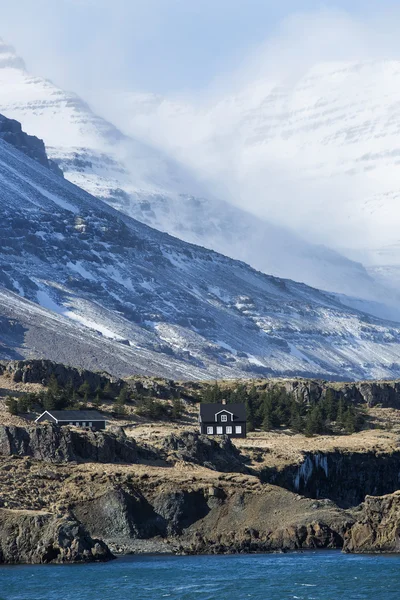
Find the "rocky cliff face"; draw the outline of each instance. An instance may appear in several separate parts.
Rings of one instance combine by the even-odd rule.
[[[380,497],[375,497],[367,496],[359,511],[355,514],[356,522],[346,535],[345,538],[344,550],[348,552],[359,552],[363,553],[376,552],[400,552],[400,492]]]
[[[181,460],[200,465],[222,472],[247,472],[244,459],[240,452],[232,443],[229,438],[223,437],[220,441],[195,432],[183,432],[178,436],[173,434],[167,437],[163,444],[163,450],[168,453],[172,452],[174,459]]]
[[[29,135],[22,131],[22,126],[17,120],[9,119],[0,114],[0,139],[2,139],[42,165],[62,177],[64,176],[62,171],[55,162],[48,159],[44,142],[36,136]]]
[[[293,379],[286,380],[267,380],[259,386],[266,390],[276,386],[284,388],[287,392],[292,393],[297,400],[308,402],[316,402],[325,396],[328,389],[338,401],[342,398],[357,404],[367,404],[370,408],[380,404],[383,407],[400,408],[400,380],[388,381],[365,381],[346,383],[337,383],[321,380]]]
[[[139,451],[135,440],[127,438],[122,432],[118,434],[100,431],[96,432],[88,432],[72,429],[68,427],[58,427],[50,425],[26,428],[11,426],[0,426],[0,456],[7,456],[31,457],[38,460],[50,463],[60,463],[82,461],[109,463],[119,462],[130,463],[138,462]]]
[[[288,466],[280,470],[257,471],[246,464],[245,457],[227,440],[215,441],[195,433],[169,436],[157,442],[158,449],[142,445],[118,432],[87,433],[72,429],[44,426],[30,428],[0,427],[0,560],[7,562],[56,562],[94,560],[110,557],[106,548],[95,540],[100,538],[114,551],[167,551],[181,553],[225,553],[344,547],[348,551],[395,551],[399,549],[400,493],[381,498],[368,496],[361,507],[354,506],[368,494],[399,488],[400,452],[356,452],[306,453],[302,463]]]
[[[31,563],[35,564],[84,562],[89,562],[110,560],[113,556],[105,543],[90,536],[81,523],[68,516],[60,517],[44,512],[10,510],[0,509],[0,563],[12,564],[19,563]]]
[[[106,384],[110,384],[114,392],[118,393],[124,384],[122,380],[113,377],[107,373],[103,373],[95,372],[84,369],[67,366],[61,363],[56,363],[49,360],[38,359],[30,360],[0,361],[0,372],[11,377],[13,381],[25,383],[40,383],[46,385],[52,376],[56,378],[60,387],[65,387],[71,384],[76,390],[84,383],[88,383],[93,391],[99,387],[104,388]]]
[[[318,452],[304,454],[304,459],[302,463],[288,466],[281,470],[271,469],[264,469],[261,473],[261,479],[275,484],[312,498],[328,498],[345,507],[355,506],[361,503],[367,495],[379,495],[393,492],[400,487],[400,451],[394,451],[389,453],[381,452],[354,452],[339,451],[326,453]]]
[[[104,496],[72,506],[72,512],[92,534],[105,540],[113,548],[135,549],[152,540],[161,548],[166,546],[170,551],[189,553],[227,553],[318,548],[342,548],[345,533],[354,521],[351,515],[328,502],[317,503],[272,486],[250,489],[245,482],[241,491],[223,483],[216,487],[197,484],[178,486],[171,483],[166,486],[144,486],[141,492],[129,485],[124,491],[117,489],[109,490]]]

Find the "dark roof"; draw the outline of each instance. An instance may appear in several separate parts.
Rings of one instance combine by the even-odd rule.
[[[98,421],[105,421],[106,417],[98,411],[89,409],[87,410],[52,410],[44,411],[53,416],[56,420],[63,421],[91,421],[89,422]]]
[[[208,422],[215,421],[215,414],[223,410],[233,413],[235,420],[246,422],[246,411],[245,404],[229,404],[229,403],[225,405],[221,403],[201,403],[200,406],[200,415],[203,422]]]

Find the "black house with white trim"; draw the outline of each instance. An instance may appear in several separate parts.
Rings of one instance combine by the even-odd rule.
[[[63,426],[67,425],[96,430],[106,429],[106,419],[99,411],[87,409],[89,410],[51,410],[43,412],[35,421],[37,424],[47,422]]]
[[[224,403],[205,403],[200,405],[199,419],[200,433],[207,435],[226,435],[230,437],[242,438],[246,438],[246,409],[244,404],[228,404]]]

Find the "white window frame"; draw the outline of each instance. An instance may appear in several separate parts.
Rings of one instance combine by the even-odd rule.
[[[207,426],[207,434],[209,435],[213,435],[214,431],[214,428],[211,426]]]
[[[88,425],[90,427],[92,427],[92,422],[89,422]]]
[[[236,427],[235,425],[235,433],[238,434],[242,434],[242,427],[241,425],[237,425]]]
[[[223,435],[223,428],[222,426],[218,426],[217,425],[216,430],[217,435]]]
[[[221,417],[221,422],[227,422],[228,420],[228,416],[225,414],[226,415],[222,414]]]
[[[85,427],[86,427],[86,422],[82,422],[82,426]]]
[[[230,434],[229,435],[233,434],[233,427],[231,426],[226,426],[226,434]]]
[[[75,422],[76,427],[79,427],[80,425],[80,423],[79,422]]]

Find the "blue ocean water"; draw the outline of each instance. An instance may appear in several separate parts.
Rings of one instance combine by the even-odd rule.
[[[400,600],[400,555],[344,555],[339,552],[314,552],[261,555],[207,556],[176,557],[172,556],[143,556],[127,557],[105,564],[62,566],[17,566],[0,568],[0,600],[156,600],[160,599],[183,600],[240,600],[244,599],[261,600]]]

